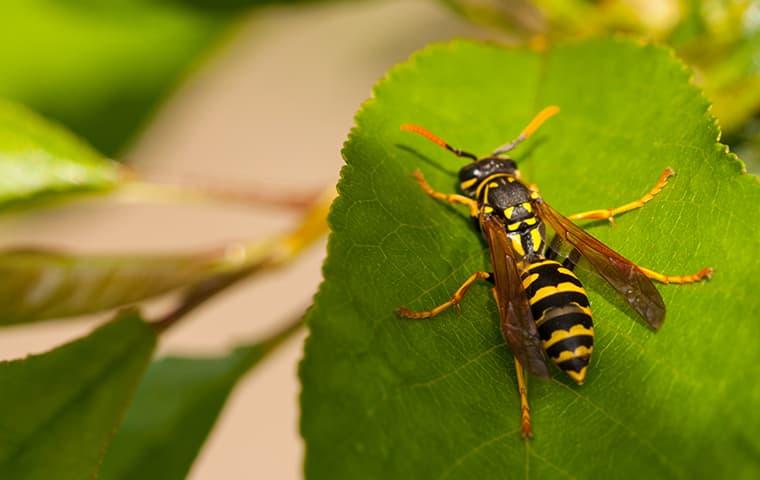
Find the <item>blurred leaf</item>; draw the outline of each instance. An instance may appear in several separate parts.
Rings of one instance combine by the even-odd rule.
[[[184,5],[207,10],[237,10],[255,7],[259,7],[275,5],[286,5],[309,4],[321,2],[325,2],[328,0],[141,0],[147,2],[156,3]]]
[[[139,255],[77,256],[45,251],[20,250],[0,253],[0,325],[23,323],[85,314],[111,309],[157,296],[178,288],[188,286],[217,272],[223,259],[221,251],[195,255]]]
[[[134,401],[106,456],[99,479],[181,479],[185,478],[232,390],[241,377],[302,325],[301,319],[296,323],[290,325],[270,338],[250,346],[240,347],[224,357],[166,357],[153,362],[136,393]]]
[[[305,469],[308,478],[492,478],[505,475],[534,478],[754,478],[760,475],[760,411],[760,384],[747,380],[760,377],[757,252],[760,247],[760,186],[755,178],[742,173],[742,163],[716,142],[719,132],[700,93],[689,82],[689,73],[667,50],[623,41],[599,40],[554,48],[542,54],[460,41],[427,49],[388,73],[360,113],[344,150],[346,161],[332,213],[324,281],[306,320],[311,332],[302,365],[302,430],[307,446]],[[668,307],[668,320],[657,335],[638,325],[594,277],[584,275],[595,316],[597,346],[585,386],[577,387],[555,369],[552,381],[530,381],[535,438],[526,442],[519,437],[519,402],[511,355],[503,342],[488,285],[474,286],[462,305],[462,314],[451,310],[430,321],[399,320],[391,312],[400,305],[422,310],[444,301],[471,272],[489,268],[488,255],[465,210],[440,204],[421,192],[409,174],[419,167],[438,191],[454,191],[461,160],[425,140],[399,131],[401,123],[419,123],[458,147],[481,155],[514,138],[541,107],[558,104],[563,110],[515,153],[524,178],[539,185],[544,198],[564,213],[619,205],[643,195],[667,165],[677,172],[664,191],[642,209],[622,216],[612,228],[604,222],[588,225],[593,234],[634,261],[666,273],[691,273],[707,265],[717,268],[714,280],[696,285],[659,287]]]
[[[116,164],[104,158],[78,139],[63,129],[50,123],[24,107],[0,100],[0,209],[25,204],[43,199],[53,198],[84,191],[108,190],[114,187],[119,176]]]
[[[85,337],[46,353],[0,364],[0,410],[5,413],[0,417],[0,470],[3,478],[57,480],[94,478],[108,444],[150,359],[156,339],[153,329],[143,322],[134,311],[120,315],[113,321]]]
[[[3,2],[0,18],[0,95],[25,103],[46,116],[57,119],[109,155],[115,155],[133,135],[158,102],[172,89],[191,64],[218,38],[233,17],[178,5],[166,5],[156,2],[81,0],[64,2],[56,0],[13,0]]]
[[[219,274],[247,277],[253,274],[287,265],[305,249],[323,237],[327,230],[326,215],[335,191],[331,188],[325,195],[311,205],[291,231],[277,237],[258,241],[235,244],[194,254],[174,255],[72,255],[48,250],[18,250],[0,251],[0,325],[30,322],[80,315],[105,310],[148,299],[180,288],[191,287],[185,294],[192,294],[193,288],[215,290],[224,279]]]
[[[541,45],[554,41],[602,36],[617,33],[632,34],[671,45],[683,59],[696,69],[696,80],[714,105],[713,113],[717,116],[724,131],[731,132],[740,129],[747,120],[760,111],[760,63],[757,58],[760,50],[760,8],[758,3],[741,0],[706,2],[698,0],[642,0],[634,2],[623,0],[596,2],[575,0],[439,0],[444,4],[472,22],[498,28],[509,33],[511,39]]]

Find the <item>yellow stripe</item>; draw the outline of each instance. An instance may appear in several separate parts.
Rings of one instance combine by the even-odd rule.
[[[572,370],[565,370],[565,373],[569,376],[579,385],[583,384],[584,381],[586,376],[587,371],[587,367],[583,367],[580,371],[581,372],[576,372]]]
[[[592,317],[592,313],[590,307],[586,307],[582,306],[576,302],[571,302],[571,305],[573,305],[586,314],[590,317]]]
[[[563,340],[577,336],[585,335],[594,337],[593,327],[589,328],[584,327],[582,324],[576,324],[571,327],[569,331],[563,330],[556,330],[552,333],[550,338],[542,343],[543,348],[546,349]]]
[[[522,281],[522,285],[524,289],[527,289],[533,282],[539,278],[539,274],[535,273],[525,277]]]
[[[548,308],[543,311],[540,318],[535,321],[537,328],[547,321],[546,315],[554,309]],[[576,302],[572,302],[568,305],[577,308],[580,312],[592,317],[590,308],[582,307]],[[578,313],[576,312],[566,312],[569,313]]]
[[[567,282],[563,282],[555,286],[548,286],[540,288],[528,302],[532,305],[546,298],[555,294],[570,292],[575,292],[585,294],[584,289],[572,283]]]
[[[541,234],[538,228],[536,228],[531,230],[530,235],[531,239],[534,249],[534,251],[539,251],[543,241]]]
[[[545,260],[538,262],[532,263],[528,266],[527,271],[530,271],[536,268],[546,265],[552,264],[556,264],[559,263],[553,260]]]
[[[460,187],[464,190],[465,190],[473,186],[478,180],[478,178],[473,178],[471,179],[470,179],[460,183]]]
[[[484,205],[483,210],[483,212],[488,214],[493,212],[495,210],[489,205]]]
[[[510,220],[514,212],[514,207],[509,207],[504,210],[505,217]]]
[[[481,182],[476,191],[476,196],[480,196],[482,189],[488,185],[489,187],[491,181],[497,178],[506,177],[508,178],[512,176],[509,175],[504,173],[496,173],[498,174],[493,174],[488,177]]]
[[[527,212],[531,213],[533,212],[531,203],[527,202],[523,203],[522,202],[522,206]]]
[[[570,270],[564,267],[560,267],[557,271],[566,275],[568,275],[574,278],[577,278],[577,276]]]
[[[520,236],[518,235],[512,235],[510,237],[512,244],[513,248],[518,255],[522,256],[526,255],[522,245]]]
[[[566,350],[561,352],[558,357],[552,357],[552,359],[555,363],[559,363],[579,357],[590,356],[593,350],[593,347],[579,346],[573,351]]]
[[[526,225],[531,226],[536,224],[537,223],[537,219],[534,215],[534,217],[530,217],[525,219],[524,222]]]
[[[514,222],[516,223],[511,223],[507,225],[508,231],[516,231],[520,226],[522,222]]]

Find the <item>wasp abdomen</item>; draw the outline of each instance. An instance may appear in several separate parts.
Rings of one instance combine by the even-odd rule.
[[[524,288],[528,298],[544,350],[554,363],[576,382],[580,384],[584,381],[589,361],[593,348],[593,325],[588,298],[580,282],[573,272],[554,260],[544,260],[527,265],[521,276]]]

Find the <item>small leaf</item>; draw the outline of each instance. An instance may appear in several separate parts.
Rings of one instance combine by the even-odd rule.
[[[106,455],[99,479],[184,479],[224,405],[229,394],[241,377],[260,362],[272,349],[289,336],[302,324],[300,320],[267,339],[254,345],[238,348],[224,357],[195,358],[191,357],[166,357],[154,362],[147,372],[123,423]]]
[[[218,271],[223,257],[216,252],[194,255],[165,255],[79,256],[43,251],[20,251],[0,252],[0,325],[23,323],[86,314],[119,307],[163,294],[178,288],[193,284]]]
[[[88,336],[43,354],[0,364],[0,412],[0,471],[5,479],[82,479],[94,477],[108,443],[150,359],[156,340],[154,330],[142,321],[135,312],[126,312]]]
[[[753,478],[760,475],[760,388],[759,321],[760,186],[755,178],[742,173],[742,164],[715,140],[720,136],[703,97],[689,82],[689,73],[667,50],[620,40],[600,40],[555,47],[543,53],[461,41],[429,48],[389,72],[359,114],[343,153],[346,161],[333,210],[324,281],[306,320],[311,330],[302,365],[302,430],[307,446],[305,469],[308,478],[694,478]],[[524,442],[519,435],[519,402],[511,354],[504,345],[489,285],[474,285],[458,312],[451,310],[431,320],[410,321],[397,318],[391,313],[400,305],[423,310],[445,301],[471,272],[489,268],[488,255],[465,209],[443,205],[422,193],[410,174],[419,167],[436,190],[453,193],[463,161],[424,139],[398,130],[401,123],[419,123],[459,148],[483,155],[514,138],[542,106],[559,105],[562,111],[513,153],[525,180],[539,185],[543,198],[564,214],[625,204],[644,194],[668,165],[677,172],[663,191],[642,209],[621,216],[613,227],[601,222],[584,226],[601,240],[641,265],[671,274],[692,273],[707,265],[717,269],[713,280],[699,284],[658,286],[669,311],[663,328],[655,334],[640,325],[588,275],[582,275],[594,310],[596,346],[585,385],[578,387],[554,369],[552,381],[529,381],[535,438]]]
[[[84,191],[108,190],[114,187],[119,176],[116,164],[104,158],[85,144],[63,129],[50,123],[24,107],[0,99],[0,209],[33,201]]]

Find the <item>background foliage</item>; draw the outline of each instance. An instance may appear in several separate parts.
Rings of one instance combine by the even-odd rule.
[[[443,4],[472,22],[506,32],[511,38],[523,43],[544,44],[563,40],[596,37],[622,33],[670,45],[696,72],[696,81],[713,105],[713,113],[719,120],[726,137],[724,141],[740,154],[752,173],[760,173],[760,129],[757,118],[760,107],[760,69],[756,57],[760,42],[760,4],[750,0],[703,1],[697,0],[644,0],[640,1],[616,0],[603,2],[536,0],[440,0]]]
[[[183,4],[148,1],[135,2],[122,0],[61,2],[54,0],[12,0],[3,3],[0,25],[0,96],[21,102],[50,117],[64,123],[76,133],[85,137],[106,154],[115,155],[135,134],[159,101],[174,87],[179,77],[187,72],[188,68],[219,36],[233,18],[228,13],[211,10],[201,11]]]

